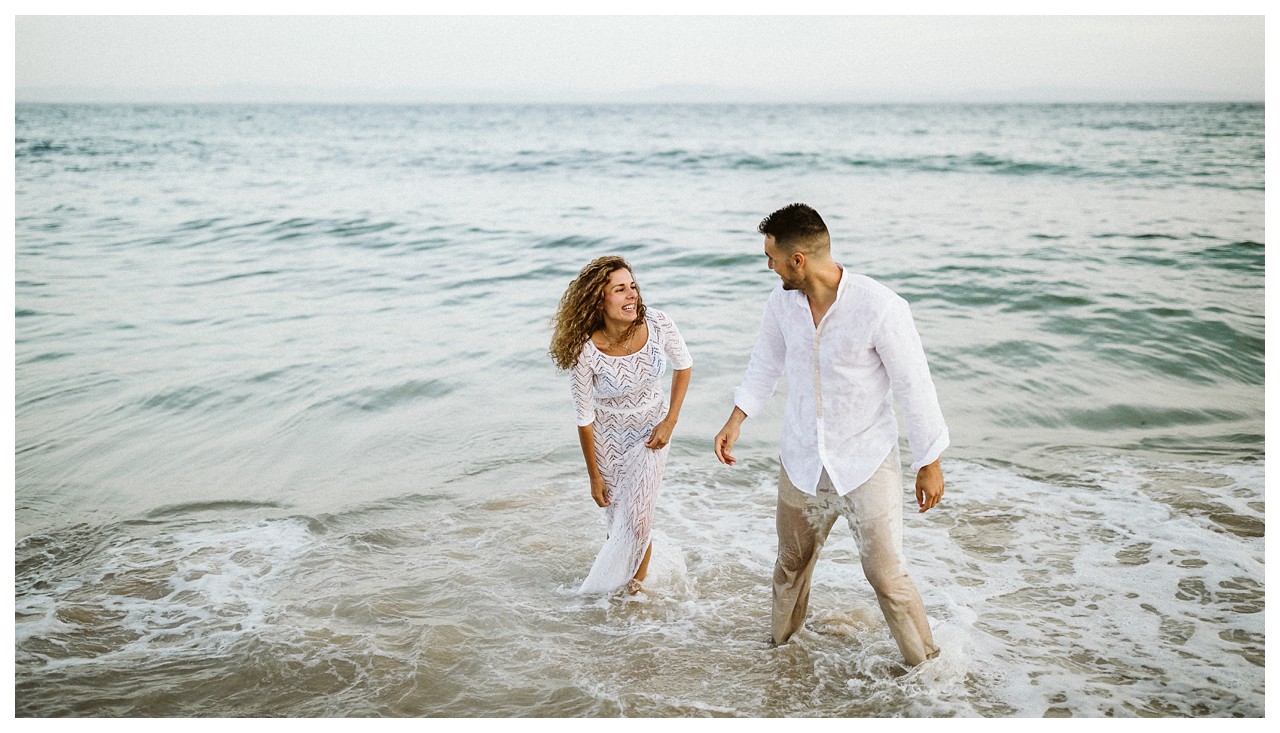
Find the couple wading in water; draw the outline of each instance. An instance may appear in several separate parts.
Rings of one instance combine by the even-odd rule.
[[[758,337],[727,422],[714,439],[715,457],[729,467],[743,421],[764,408],[784,373],[789,386],[782,431],[776,517],[778,550],[773,576],[772,642],[781,645],[805,624],[811,578],[819,551],[837,518],[845,517],[857,541],[862,567],[907,664],[916,665],[938,654],[920,595],[907,572],[902,550],[902,477],[894,396],[902,405],[912,457],[918,512],[936,507],[945,489],[939,457],[950,442],[921,342],[905,300],[871,278],[849,272],[832,258],[829,232],[818,213],[804,204],[792,204],[769,215],[759,225],[768,266],[781,280],[766,302]],[[693,361],[676,325],[665,313],[645,306],[629,263],[618,257],[602,257],[585,266],[561,297],[550,352],[558,367],[569,372],[580,440],[594,500],[605,512],[607,538],[580,589],[582,593],[641,592],[652,551],[650,526],[671,439],[690,381]],[[672,371],[669,401],[664,398],[660,382],[669,361]]]

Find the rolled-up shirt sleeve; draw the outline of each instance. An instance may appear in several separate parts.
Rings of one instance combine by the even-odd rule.
[[[913,320],[908,302],[896,297],[876,331],[875,345],[887,372],[894,392],[903,408],[909,444],[913,458],[911,466],[915,471],[934,462],[949,445],[949,432],[944,420],[921,340]]]
[[[583,427],[593,424],[595,420],[595,413],[593,399],[593,395],[595,380],[595,374],[586,364],[584,359],[580,358],[570,372],[570,383],[571,393],[575,409],[577,425]]]
[[[780,305],[778,296],[779,290],[775,290],[767,302],[761,321],[759,334],[741,384],[734,390],[734,402],[747,416],[757,415],[763,410],[774,393],[785,366],[786,350],[778,317],[777,310]]]

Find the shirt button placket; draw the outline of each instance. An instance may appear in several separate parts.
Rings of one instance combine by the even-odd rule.
[[[823,405],[820,360],[820,344],[823,326],[825,322],[825,318],[815,328],[813,347],[813,376],[815,407],[818,437],[818,451],[821,462],[825,466],[825,434],[823,416]]]
[[[817,418],[821,421],[823,412],[822,406],[821,391],[820,352],[820,345],[821,327],[815,330],[813,345],[813,359],[814,379],[815,401]]]

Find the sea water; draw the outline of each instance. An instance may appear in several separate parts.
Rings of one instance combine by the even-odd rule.
[[[1259,105],[749,106],[20,106],[16,110],[15,706],[18,716],[1253,716],[1264,713],[1264,108]],[[950,431],[944,502],[922,516],[904,485],[905,552],[943,652],[936,661],[904,670],[842,522],[836,526],[816,568],[808,626],[783,648],[768,641],[777,450],[785,382],[766,413],[747,421],[733,469],[715,462],[710,441],[727,416],[775,275],[767,269],[755,224],[772,209],[805,201],[825,215],[837,260],[892,287],[911,302]],[[588,260],[609,253],[629,258],[647,302],[675,319],[696,362],[655,515],[654,561],[642,595],[586,598],[575,593],[604,537],[578,449],[567,379],[548,358],[549,320],[564,287]]]

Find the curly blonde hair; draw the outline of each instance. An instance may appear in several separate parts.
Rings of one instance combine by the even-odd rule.
[[[603,304],[604,294],[613,273],[621,269],[634,273],[626,259],[616,256],[605,256],[593,260],[581,270],[562,295],[557,311],[551,322],[554,327],[549,353],[559,370],[572,369],[576,364],[582,349],[591,334],[604,327]],[[629,338],[645,317],[645,305],[637,292],[636,318],[624,335]]]

